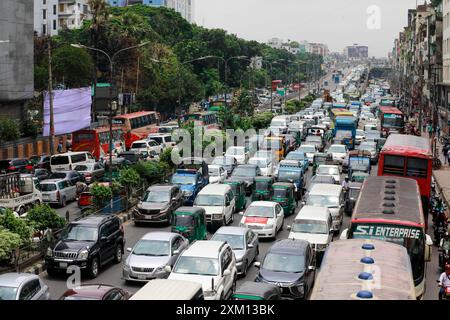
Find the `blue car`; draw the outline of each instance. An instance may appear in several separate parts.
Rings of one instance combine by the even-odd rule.
[[[188,206],[192,206],[197,195],[200,191],[207,183],[201,173],[196,170],[186,169],[178,169],[172,177],[171,184],[178,185],[183,193],[183,205]]]
[[[309,167],[309,161],[305,153],[301,151],[292,151],[287,155],[285,159],[288,160],[293,160],[300,161],[303,167],[303,174],[304,174],[308,171]]]
[[[305,180],[302,169],[298,167],[280,166],[276,178],[277,182],[288,182],[294,184],[295,187],[296,199],[301,199],[304,193],[305,187]]]

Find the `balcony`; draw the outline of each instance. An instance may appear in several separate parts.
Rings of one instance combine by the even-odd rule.
[[[77,2],[74,0],[58,0],[58,3],[63,4],[74,4]]]

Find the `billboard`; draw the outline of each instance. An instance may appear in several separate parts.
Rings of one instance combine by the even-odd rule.
[[[90,126],[91,120],[91,106],[92,102],[91,91],[91,87],[63,90],[55,90],[52,92],[53,98],[54,130],[56,135],[67,134]],[[50,105],[48,92],[44,92],[44,121],[43,136],[49,136],[50,132]]]

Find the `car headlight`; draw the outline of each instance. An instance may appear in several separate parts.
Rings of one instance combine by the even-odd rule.
[[[78,256],[78,260],[86,260],[88,258],[89,252],[88,250],[83,250],[79,252]]]
[[[165,266],[160,266],[156,268],[155,268],[154,272],[156,272],[157,273],[165,270]]]
[[[47,257],[53,257],[53,250],[50,248],[48,248],[46,254]]]
[[[217,218],[217,220],[222,219],[222,214],[213,214],[212,218],[216,220]]]

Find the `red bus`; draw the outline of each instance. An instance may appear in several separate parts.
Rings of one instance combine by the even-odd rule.
[[[272,91],[275,91],[279,88],[277,87],[281,87],[282,83],[282,80],[273,80],[272,83]]]
[[[89,151],[98,161],[101,157],[105,157],[109,154],[109,150],[110,132],[109,127],[98,127],[100,128],[79,130],[79,131],[73,133],[72,150],[76,152],[83,151]],[[125,135],[122,127],[113,127],[113,143],[114,149],[119,153],[125,150]]]
[[[381,122],[381,129],[385,137],[389,136],[390,131],[397,131],[403,135],[405,127],[404,114],[398,108],[394,107],[379,107],[379,115]]]
[[[160,114],[156,112],[150,111],[142,111],[144,112],[139,112],[122,115],[117,116],[113,118],[113,124],[122,127],[125,133],[126,149],[128,150],[131,146],[131,144],[135,141],[146,139],[149,134],[155,132],[155,128],[159,126],[160,120]]]
[[[431,192],[433,157],[431,146],[427,138],[420,137],[409,135],[403,135],[395,134],[389,136],[380,154],[378,172],[378,176],[398,176],[411,178],[416,180],[419,186],[422,200],[423,211],[425,215],[425,221],[428,222],[428,215]]]

